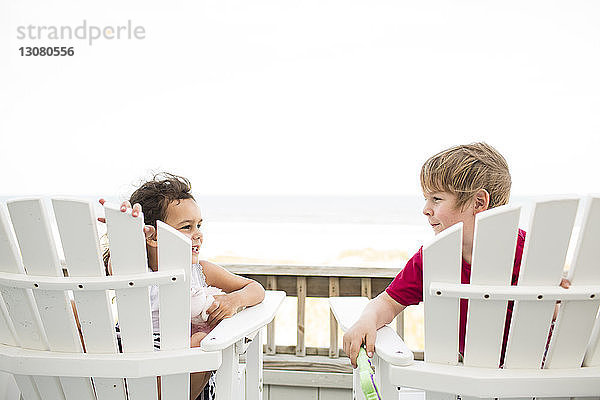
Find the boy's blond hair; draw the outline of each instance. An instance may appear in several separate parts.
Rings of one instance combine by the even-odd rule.
[[[453,146],[429,158],[422,166],[420,177],[423,193],[430,193],[443,191],[452,193],[457,196],[457,208],[463,208],[473,197],[478,190],[485,189],[490,195],[489,208],[507,204],[509,199],[511,184],[511,178],[506,160],[496,149],[486,143],[480,142],[466,145]]]

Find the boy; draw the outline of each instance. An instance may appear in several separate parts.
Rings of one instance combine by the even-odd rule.
[[[469,283],[475,221],[476,214],[491,208],[506,204],[509,199],[511,179],[507,163],[503,156],[491,146],[485,143],[473,143],[453,147],[436,154],[427,160],[422,167],[420,175],[421,184],[425,199],[424,214],[436,234],[459,222],[463,222],[462,266],[461,283]],[[423,297],[422,247],[408,262],[385,291],[369,302],[359,319],[344,336],[343,349],[349,357],[354,368],[360,346],[365,343],[368,356],[372,357],[377,329],[388,323],[408,306],[420,303]],[[519,230],[511,284],[515,285],[518,277],[526,232]],[[462,299],[460,303],[459,350],[463,355],[466,328],[467,300]],[[512,310],[512,303],[508,309],[502,354],[506,343]]]

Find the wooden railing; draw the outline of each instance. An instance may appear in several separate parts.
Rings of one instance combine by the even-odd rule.
[[[268,290],[284,290],[288,296],[297,297],[297,324],[296,328],[297,342],[295,346],[284,346],[276,345],[275,321],[268,325],[266,342],[264,349],[266,356],[285,355],[289,357],[270,358],[274,364],[281,366],[281,360],[287,360],[288,364],[293,364],[289,355],[294,355],[295,362],[299,362],[305,369],[310,367],[300,361],[301,357],[312,356],[319,356],[329,358],[330,362],[321,360],[314,370],[328,370],[327,364],[331,370],[349,372],[350,366],[346,359],[342,362],[333,362],[343,353],[338,342],[338,324],[330,311],[330,324],[329,347],[307,347],[305,342],[306,314],[306,297],[324,298],[342,296],[361,296],[372,298],[376,296],[386,288],[399,271],[395,269],[379,267],[330,267],[275,265],[257,265],[231,264],[222,266],[230,271],[257,280]],[[399,335],[404,336],[404,323],[403,316],[401,313],[396,319],[396,328]],[[269,357],[265,357],[265,368],[269,363]],[[416,353],[417,358],[423,356]]]

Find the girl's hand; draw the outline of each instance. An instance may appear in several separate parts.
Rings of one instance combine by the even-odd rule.
[[[231,317],[242,309],[243,307],[238,300],[236,295],[232,293],[228,294],[214,296],[215,300],[211,306],[206,310],[209,315],[207,321],[211,329],[215,327],[222,319]]]
[[[135,218],[141,214],[142,210],[141,204],[137,203],[132,206],[129,201],[125,201],[121,203],[120,208],[121,212],[127,212],[128,208],[132,210],[131,215]],[[146,240],[151,239],[156,240],[156,229],[151,225],[145,225],[143,228]],[[98,221],[102,223],[106,223],[106,219],[102,217],[98,217]],[[105,202],[106,202],[104,198],[100,198],[99,203],[104,206]]]

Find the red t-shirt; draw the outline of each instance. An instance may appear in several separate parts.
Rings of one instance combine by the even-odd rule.
[[[388,287],[386,291],[393,299],[404,306],[415,305],[419,304],[423,299],[423,256],[421,247],[408,262]],[[525,232],[519,229],[511,282],[512,285],[516,285],[519,273],[525,238]],[[464,354],[464,346],[466,331],[466,325],[468,302],[466,299],[460,299],[459,349],[459,353]],[[507,312],[502,351],[502,360],[505,351],[509,327],[512,314],[513,302],[509,301]],[[462,262],[461,283],[466,284],[470,283],[471,265],[463,260]]]

